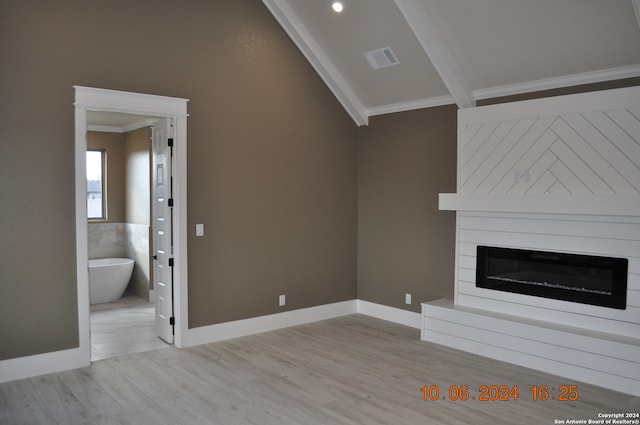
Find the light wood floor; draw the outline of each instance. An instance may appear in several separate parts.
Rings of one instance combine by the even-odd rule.
[[[165,347],[167,344],[157,337],[155,327],[155,308],[154,304],[129,293],[125,293],[123,297],[111,303],[94,304],[90,306],[91,356],[92,361],[100,360],[133,353],[148,351]]]
[[[554,424],[555,419],[597,419],[598,413],[633,412],[640,410],[640,398],[634,397],[420,341],[417,330],[360,315],[349,316],[186,349],[166,348],[94,362],[91,367],[7,383],[0,384],[0,424],[169,424],[326,425],[518,424]],[[516,401],[444,400],[424,401],[421,387],[437,385],[446,396],[450,385],[468,385],[473,398],[481,385],[517,385],[521,397]],[[578,401],[533,401],[529,388],[534,385],[578,385]]]

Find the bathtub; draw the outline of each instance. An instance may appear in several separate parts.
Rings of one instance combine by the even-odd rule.
[[[89,276],[90,304],[94,304],[111,302],[121,298],[129,282],[134,266],[134,260],[126,258],[106,258],[102,259],[90,259],[88,264]]]

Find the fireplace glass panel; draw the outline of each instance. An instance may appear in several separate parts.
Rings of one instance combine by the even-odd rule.
[[[477,246],[477,257],[476,284],[479,287],[582,303],[622,309],[626,308],[627,259],[551,252],[513,249],[496,247]]]

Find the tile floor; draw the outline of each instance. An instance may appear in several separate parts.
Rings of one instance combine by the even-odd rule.
[[[90,306],[91,360],[95,361],[128,354],[147,351],[170,346],[155,335],[154,304],[127,292],[122,298],[112,303],[94,304]]]

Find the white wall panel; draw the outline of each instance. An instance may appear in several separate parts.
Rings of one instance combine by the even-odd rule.
[[[461,120],[468,119],[470,123],[460,122],[461,131],[459,137],[459,193],[544,193],[556,183],[536,184],[541,177],[548,181],[551,174],[572,193],[640,193],[640,111],[640,107],[633,105],[604,110],[589,110],[573,113],[549,115],[542,103],[537,103],[538,109],[527,110],[526,115],[514,121],[512,112],[508,120],[500,120],[501,110],[497,108],[495,117],[485,110],[477,115],[488,121],[478,122],[473,112],[482,108],[467,110],[459,115]],[[528,171],[527,177],[518,181],[517,173]]]
[[[455,305],[445,307],[430,303],[423,305],[425,313],[423,338],[517,363],[522,357],[504,344],[505,340],[531,345],[530,350],[540,352],[531,358],[530,366],[569,376],[571,368],[583,369],[585,380],[632,393],[640,381],[640,368],[636,358],[640,350],[640,207],[636,212],[640,191],[640,87],[621,89],[460,110],[458,126],[458,192],[455,196],[441,195],[441,208],[457,209]],[[616,309],[481,288],[475,286],[477,245],[482,245],[628,258],[628,287],[626,309]],[[578,359],[572,345],[555,341],[548,329],[554,326],[566,327],[568,334],[593,333]],[[612,356],[620,360],[592,376],[586,372],[597,370],[600,366],[598,347],[608,346],[610,337],[624,340],[624,354]],[[483,325],[487,316],[514,322],[502,332]],[[470,332],[461,338],[460,334],[467,326]],[[444,318],[449,313],[461,319]]]
[[[629,217],[623,220],[614,217],[554,215],[525,215],[519,218],[517,214],[504,215],[495,213],[458,213],[459,242],[464,248],[459,249],[457,292],[466,296],[458,300],[466,306],[486,308],[489,299],[519,304],[518,313],[526,317],[544,320],[545,314],[540,315],[540,308],[554,310],[560,323],[581,327],[583,321],[574,317],[576,313],[590,316],[592,329],[638,337],[640,333],[640,298],[637,286],[640,280],[640,218]],[[629,291],[626,310],[622,310],[585,305],[475,287],[475,249],[477,245],[497,246],[627,258],[629,262]],[[500,303],[491,308],[495,311],[513,314],[513,309],[509,306],[505,311],[505,304]],[[617,320],[637,325],[617,328],[610,320]],[[600,324],[594,317],[603,319]],[[563,319],[563,312],[569,313]],[[536,309],[526,309],[527,305]]]

